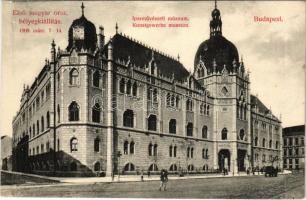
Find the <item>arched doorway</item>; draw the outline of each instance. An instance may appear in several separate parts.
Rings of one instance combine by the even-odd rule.
[[[245,150],[238,149],[237,154],[237,160],[238,164],[237,162],[238,167],[238,171],[244,171],[246,170],[245,166],[246,162],[245,164],[246,155],[247,151]]]
[[[230,165],[231,167],[230,158],[230,151],[227,149],[223,149],[219,151],[218,155],[218,159],[219,169],[222,170],[225,168],[229,171],[230,171]]]

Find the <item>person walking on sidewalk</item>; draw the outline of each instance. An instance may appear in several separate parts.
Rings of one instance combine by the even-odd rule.
[[[161,191],[163,187],[164,191],[166,191],[166,188],[168,180],[168,175],[167,171],[163,169],[162,171],[161,169],[160,181],[161,179],[159,190],[160,191]]]

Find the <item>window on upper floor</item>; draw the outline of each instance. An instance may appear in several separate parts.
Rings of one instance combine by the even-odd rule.
[[[276,141],[275,148],[278,149],[279,147],[279,141]]]
[[[70,146],[71,152],[76,151],[78,151],[78,142],[77,138],[73,137],[74,138],[71,138],[70,142]]]
[[[131,95],[132,85],[130,80],[127,81],[126,89],[126,93],[129,95]]]
[[[96,103],[92,108],[92,121],[98,123],[100,123],[101,113],[101,107],[99,103]]]
[[[202,129],[202,138],[207,139],[208,137],[208,130],[207,126],[204,125]]]
[[[125,93],[125,80],[123,77],[120,81],[119,88],[119,92],[121,93]]]
[[[187,126],[187,136],[192,137],[193,135],[193,123],[188,123]]]
[[[37,127],[36,131],[37,129],[37,133],[38,135],[40,131],[39,126],[39,120],[37,120],[36,127]]]
[[[79,121],[79,106],[74,100],[69,106],[68,111],[69,109],[69,121]]]
[[[227,140],[227,136],[228,132],[227,128],[223,128],[221,134],[221,139],[223,140]]]
[[[293,138],[290,137],[289,140],[289,146],[292,146],[293,144]]]
[[[44,117],[42,115],[41,120],[41,130],[43,133],[44,129]]]
[[[269,143],[269,148],[272,148],[272,140],[270,140]]]
[[[57,122],[60,123],[60,107],[58,103],[57,108]]]
[[[69,81],[70,85],[77,85],[79,81],[79,71],[78,73],[77,69],[74,68],[70,71],[69,76]]]
[[[93,82],[92,83],[94,87],[100,87],[100,78],[101,76],[99,71],[95,71],[93,74],[92,79]]]
[[[97,136],[97,138],[95,138],[94,143],[94,150],[95,152],[99,152],[100,150],[100,140]]]
[[[124,141],[123,146],[123,151],[126,156],[128,154],[128,150],[129,142],[128,141]]]
[[[176,134],[176,119],[171,119],[169,122],[169,133]]]
[[[295,138],[295,145],[299,145],[299,138]]]
[[[193,109],[193,103],[191,99],[187,99],[186,104],[186,110],[188,111],[192,111]]]
[[[50,126],[50,115],[48,110],[47,112],[46,118],[47,120],[47,128],[51,127]]]
[[[123,115],[123,126],[128,127],[133,127],[134,125],[134,115],[133,111],[128,109],[128,110],[125,111]]]
[[[283,141],[284,146],[287,146],[287,138],[284,138]]]
[[[131,154],[134,154],[135,152],[135,143],[136,142],[132,141],[131,140],[130,145],[129,151],[130,149],[129,153]]]
[[[304,138],[301,138],[301,145],[304,146]]]
[[[137,83],[135,82],[133,83],[132,94],[135,98],[136,97],[138,92],[137,89]]]
[[[258,146],[258,137],[255,137],[254,142],[254,146]]]
[[[266,140],[267,139],[263,138],[262,143],[262,147],[265,147],[266,145]]]
[[[241,129],[239,133],[240,140],[244,140],[245,134],[244,129]]]
[[[156,115],[150,115],[148,119],[148,130],[155,131],[157,130],[157,120]]]

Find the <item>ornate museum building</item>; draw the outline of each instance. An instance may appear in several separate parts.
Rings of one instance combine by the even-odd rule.
[[[104,30],[100,26],[97,34],[95,26],[84,16],[84,7],[82,3],[82,15],[72,23],[69,29],[67,47],[63,50],[52,41],[50,59],[47,59],[42,69],[31,86],[24,86],[20,108],[13,120],[13,170],[45,174],[54,174],[68,176],[90,176],[100,172],[108,176],[114,173],[134,174],[141,171],[157,171],[164,169],[173,172],[182,170],[189,173],[202,173],[215,172],[225,168],[232,173],[244,171],[249,167],[261,167],[271,165],[282,167],[281,152],[282,133],[281,123],[256,96],[251,95],[249,76],[234,44],[223,37],[221,15],[216,6],[211,14],[210,29],[210,37],[200,44],[194,59],[194,71],[190,72],[176,59],[118,32],[116,24],[116,33],[109,41],[105,41]]]

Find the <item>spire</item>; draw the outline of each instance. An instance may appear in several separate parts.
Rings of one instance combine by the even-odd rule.
[[[215,0],[215,7],[211,14],[212,18],[210,22],[210,36],[222,35],[222,24],[220,12],[217,8],[217,1]]]
[[[115,25],[116,33],[117,35],[118,31],[118,23],[116,21],[116,27]]]
[[[83,1],[81,6],[82,12],[82,16],[84,16],[84,11],[85,5],[84,7]]]

